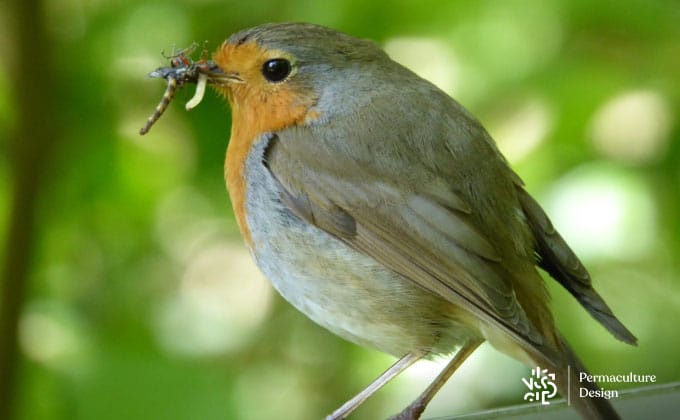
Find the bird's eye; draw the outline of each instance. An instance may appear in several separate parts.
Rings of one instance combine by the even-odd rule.
[[[285,79],[290,73],[292,68],[291,63],[287,60],[282,58],[278,58],[264,62],[262,69],[262,73],[266,79],[272,82],[279,82]]]

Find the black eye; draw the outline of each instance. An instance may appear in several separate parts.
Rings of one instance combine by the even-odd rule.
[[[272,82],[279,82],[283,80],[290,74],[292,67],[290,62],[285,59],[279,58],[270,60],[264,63],[262,69],[262,73],[266,79]]]

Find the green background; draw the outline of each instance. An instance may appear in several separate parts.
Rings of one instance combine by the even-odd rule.
[[[213,1],[49,0],[10,2],[0,16],[0,247],[3,265],[0,343],[0,418],[13,410],[16,419],[320,419],[364,386],[394,360],[389,357],[345,342],[316,326],[280,299],[258,275],[239,237],[223,180],[223,161],[230,128],[229,107],[213,92],[191,113],[183,111],[192,89],[181,90],[165,115],[144,138],[137,133],[163,93],[163,81],[145,78],[148,72],[168,62],[159,53],[206,40],[211,51],[234,31],[269,21],[310,21],[382,43],[393,57],[435,81],[477,115],[590,270],[599,291],[640,341],[637,349],[616,341],[550,280],[557,323],[592,372],[655,374],[661,383],[680,380],[678,321],[680,312],[680,6],[677,1],[629,0],[592,2],[583,0],[467,1]],[[443,415],[521,403],[526,390],[519,379],[530,370],[484,345],[444,389],[426,415]],[[355,419],[377,419],[398,411],[424,388],[439,367],[423,362],[384,389],[357,411]]]

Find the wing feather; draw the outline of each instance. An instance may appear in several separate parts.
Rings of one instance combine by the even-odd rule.
[[[351,247],[370,256],[390,269],[413,281],[424,289],[476,315],[486,323],[498,326],[508,334],[548,358],[556,361],[560,358],[546,343],[539,329],[530,321],[518,300],[508,273],[502,264],[502,258],[493,245],[482,235],[470,216],[471,206],[460,196],[441,204],[443,194],[435,195],[402,189],[383,181],[358,183],[353,180],[334,177],[316,170],[314,176],[302,176],[300,171],[290,171],[291,167],[301,167],[275,137],[267,150],[266,163],[281,188],[281,199],[297,216],[335,236]],[[449,192],[447,197],[453,197],[455,193]]]

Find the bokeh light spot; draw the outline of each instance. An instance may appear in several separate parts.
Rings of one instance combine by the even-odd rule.
[[[251,367],[243,372],[237,380],[235,391],[235,399],[242,407],[241,411],[248,414],[245,418],[256,420],[281,419],[300,419],[313,418],[312,413],[318,412],[319,395],[325,391],[310,386],[301,370],[297,369],[292,366],[279,363],[263,363]]]
[[[519,101],[513,100],[492,116],[488,122],[489,131],[497,142],[501,151],[511,163],[517,162],[523,159],[539,146],[546,138],[553,126],[554,120],[553,112],[547,103],[539,98],[531,98]]]
[[[53,369],[66,373],[75,373],[88,366],[88,348],[81,325],[76,316],[68,307],[57,301],[35,301],[28,305],[20,320],[19,327],[19,343],[24,354],[30,359]]]
[[[642,180],[633,174],[615,166],[603,163],[580,166],[559,179],[547,202],[547,209],[556,227],[578,254],[584,258],[608,257],[622,259],[645,256],[652,251],[657,230],[656,221],[656,204],[648,187]]]
[[[166,349],[176,353],[201,356],[235,350],[247,344],[269,312],[271,304],[272,289],[254,265],[244,246],[222,242],[198,251],[187,266],[177,291],[160,306],[156,322],[158,337]]]
[[[650,90],[637,90],[624,92],[610,99],[597,110],[592,119],[589,130],[589,136],[598,151],[607,157],[631,163],[645,163],[660,157],[666,149],[668,143],[670,131],[674,123],[673,116],[668,101],[662,93]]]
[[[458,61],[450,48],[450,44],[437,39],[430,38],[398,37],[387,41],[384,48],[390,57],[446,92],[455,92],[458,81]]]

